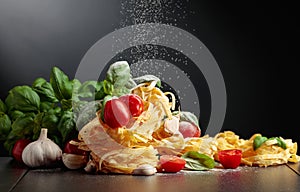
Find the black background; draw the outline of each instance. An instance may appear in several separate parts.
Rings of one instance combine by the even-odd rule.
[[[297,32],[292,16],[287,16],[282,13],[289,10],[278,1],[263,4],[259,1],[194,1],[185,2],[181,4],[189,13],[184,19],[180,18],[170,21],[164,20],[160,22],[175,24],[191,33],[201,40],[212,53],[219,65],[225,81],[227,93],[227,111],[223,130],[233,130],[243,138],[247,138],[258,131],[267,136],[282,136],[300,142],[298,131],[298,119],[299,93],[297,92],[299,80],[294,59],[296,51],[293,46],[297,40],[294,36]],[[121,1],[113,0],[49,0],[45,1],[29,0],[0,0],[0,98],[4,100],[9,90],[14,86],[18,85],[31,84],[35,78],[42,76],[48,78],[52,67],[57,66],[66,72],[70,77],[74,77],[77,67],[86,51],[96,42],[107,34],[124,25],[124,16],[121,12]],[[128,21],[126,25],[133,24]]]

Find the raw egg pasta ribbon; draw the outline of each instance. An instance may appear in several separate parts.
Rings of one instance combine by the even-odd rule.
[[[139,95],[142,99],[144,101],[145,107],[146,109],[149,105],[149,102],[155,105],[157,105],[157,103],[161,103],[166,113],[168,118],[170,119],[172,118],[172,114],[170,108],[173,110],[175,109],[175,105],[176,101],[175,96],[173,93],[169,92],[165,92],[165,93],[160,89],[156,87],[155,86],[157,82],[158,81],[151,81],[153,82],[142,83],[138,85],[133,89],[132,88],[132,93]],[[170,102],[168,97],[166,96],[169,95],[171,96],[171,102]]]

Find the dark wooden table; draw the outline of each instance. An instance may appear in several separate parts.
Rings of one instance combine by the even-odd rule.
[[[216,169],[200,172],[184,171],[174,174],[158,174],[151,176],[112,175],[95,175],[87,174],[81,171],[71,171],[63,168],[47,169],[29,169],[19,165],[9,157],[0,157],[0,192],[9,191],[36,192],[57,191],[103,191],[108,192],[112,191],[121,192],[132,192],[136,191],[143,192],[150,192],[155,191],[170,192],[168,191],[177,192],[182,191],[186,192],[201,191],[243,191],[248,192],[260,191],[264,192],[271,191],[300,191],[300,168],[299,163],[264,168],[254,167],[241,167],[231,170],[224,170]]]

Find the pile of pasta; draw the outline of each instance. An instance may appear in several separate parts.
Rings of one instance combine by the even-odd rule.
[[[179,121],[179,116],[171,114],[171,109],[175,109],[175,96],[171,93],[167,92],[165,93],[155,86],[158,83],[155,81],[149,82],[140,84],[132,90],[132,93],[140,96],[143,100],[144,110],[142,114],[133,120],[131,124],[117,129],[112,129],[101,120],[99,111],[96,118],[94,119],[82,128],[79,133],[79,139],[83,141],[80,147],[82,149],[90,150],[93,162],[97,172],[111,173],[119,173],[130,174],[139,166],[145,164],[156,166],[158,161],[158,154],[178,154],[183,149],[184,143],[184,139],[179,130],[167,130],[165,124]],[[170,95],[171,101],[169,99],[168,95]],[[172,129],[172,126],[167,126],[171,129]]]
[[[121,128],[115,129],[106,129],[107,133],[116,141],[124,146],[128,147],[155,146],[165,146],[171,148],[182,148],[184,141],[183,137],[178,130],[166,130],[164,126],[166,122],[170,122],[175,121],[179,119],[178,114],[174,116],[170,110],[175,108],[175,96],[170,92],[164,92],[160,89],[155,86],[157,82],[155,81],[140,84],[132,90],[132,94],[138,95],[142,98],[144,107],[144,112],[140,116],[135,119],[133,124],[129,126]],[[169,102],[169,97],[167,95],[171,95],[171,99]]]
[[[90,162],[92,162],[96,168],[96,172],[100,172],[109,173],[109,172],[130,174],[139,166],[143,164],[147,164],[155,166],[157,165],[159,155],[170,154],[180,156],[188,151],[197,151],[218,160],[218,151],[228,149],[239,149],[243,151],[242,164],[250,166],[267,166],[300,161],[300,157],[296,155],[297,151],[297,143],[293,143],[291,139],[285,139],[281,138],[286,144],[286,149],[281,148],[273,142],[265,142],[262,146],[255,150],[253,148],[253,139],[261,134],[255,134],[248,140],[240,139],[238,135],[230,131],[227,131],[217,134],[214,138],[207,135],[200,137],[184,138],[176,126],[172,126],[173,122],[176,125],[179,121],[179,114],[172,113],[175,107],[175,96],[169,92],[163,92],[155,86],[157,82],[153,81],[140,84],[132,90],[132,94],[137,94],[142,98],[144,106],[144,110],[142,114],[134,119],[131,124],[117,129],[111,129],[100,119],[100,114],[93,120],[80,130],[79,137],[83,142],[81,148],[91,151],[92,158]]]
[[[283,139],[281,136],[280,138],[286,145],[286,150],[277,145],[277,140],[270,140],[265,142],[258,148],[254,151],[253,144],[254,140],[257,136],[261,136],[261,134],[254,134],[249,140],[240,139],[238,135],[231,131],[227,131],[219,133],[214,137],[210,137],[207,135],[203,137],[199,138],[193,138],[186,142],[185,151],[191,150],[195,150],[208,155],[218,161],[218,151],[222,150],[231,149],[240,149],[242,152],[242,157],[241,164],[249,166],[254,166],[267,167],[267,166],[284,164],[290,162],[295,163],[300,161],[300,158],[297,154],[297,143],[292,141],[291,139]]]

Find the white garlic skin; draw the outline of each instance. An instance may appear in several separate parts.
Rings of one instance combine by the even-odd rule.
[[[30,167],[35,168],[35,167],[50,166],[62,159],[62,151],[58,145],[48,138],[47,137],[47,129],[43,128],[42,127],[39,139],[27,145],[24,149],[22,153],[22,159],[25,164]]]

